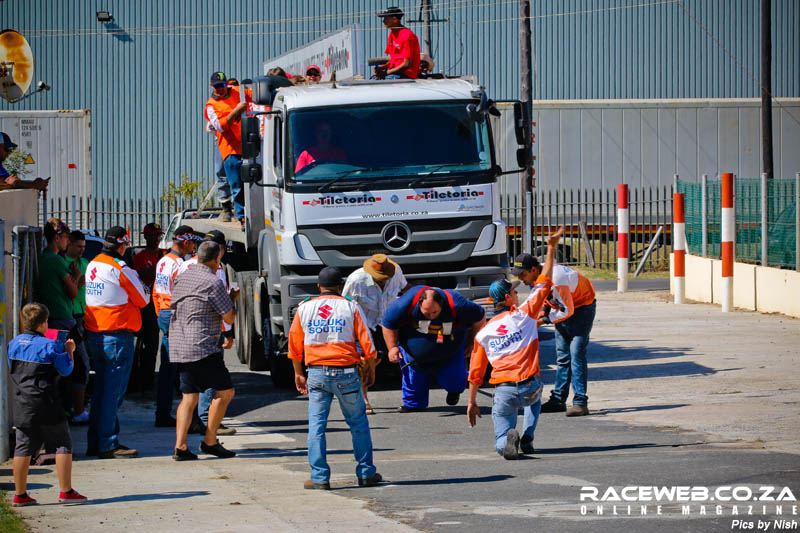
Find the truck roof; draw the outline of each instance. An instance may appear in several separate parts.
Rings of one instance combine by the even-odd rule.
[[[284,102],[287,108],[315,107],[320,106],[412,101],[461,100],[476,98],[474,91],[480,90],[478,86],[464,79],[445,79],[443,80],[410,80],[384,81],[337,82],[335,88],[332,83],[323,83],[306,86],[287,87],[279,89],[277,99]]]

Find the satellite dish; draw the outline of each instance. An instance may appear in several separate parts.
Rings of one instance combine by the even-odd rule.
[[[13,102],[19,100],[28,90],[32,82],[34,71],[34,63],[32,51],[26,39],[19,33],[13,30],[7,29],[0,32],[0,97]]]

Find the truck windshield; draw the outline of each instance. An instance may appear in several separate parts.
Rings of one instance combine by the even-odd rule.
[[[292,181],[301,184],[320,184],[334,179],[338,182],[357,181],[399,178],[407,183],[429,174],[433,178],[450,174],[490,170],[492,164],[487,124],[471,120],[466,111],[467,102],[396,104],[293,111],[289,116],[289,133],[291,141]]]

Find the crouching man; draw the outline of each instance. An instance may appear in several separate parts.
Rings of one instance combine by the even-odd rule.
[[[489,361],[492,366],[490,382],[495,385],[492,413],[495,433],[495,450],[507,460],[517,460],[521,449],[524,454],[534,454],[533,439],[541,408],[542,384],[538,378],[540,372],[537,318],[551,290],[553,263],[556,246],[564,231],[563,227],[548,237],[548,249],[545,264],[526,301],[518,308],[516,285],[504,279],[494,282],[490,287],[490,294],[496,307],[505,309],[483,327],[475,337],[475,345],[471,360],[469,376],[469,399],[467,411],[470,425],[475,426],[477,417],[481,416],[476,397]],[[516,428],[519,408],[524,410],[522,438]]]

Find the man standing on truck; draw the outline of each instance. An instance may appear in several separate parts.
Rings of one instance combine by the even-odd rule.
[[[446,403],[452,406],[457,404],[461,393],[466,389],[467,373],[465,357],[472,353],[474,336],[485,323],[485,314],[482,306],[466,299],[454,290],[423,286],[411,288],[387,309],[382,322],[384,338],[388,349],[389,361],[402,364],[402,380],[403,402],[399,412],[423,411],[428,405],[431,378],[435,376],[439,385],[447,391]]]
[[[308,457],[312,472],[309,480],[304,483],[304,488],[328,490],[331,470],[326,460],[326,448],[325,433],[332,400],[335,395],[351,432],[359,486],[375,486],[383,480],[373,464],[372,441],[361,388],[362,382],[356,368],[363,357],[367,363],[364,380],[368,385],[374,382],[376,352],[362,312],[358,304],[341,296],[344,281],[341,273],[337,267],[325,267],[319,272],[318,281],[320,296],[307,299],[299,305],[290,329],[288,357],[293,361],[296,388],[302,394],[309,394],[309,416]],[[308,368],[308,379],[303,372],[304,357]],[[356,341],[360,344],[362,353],[357,352]]]
[[[385,53],[389,54],[390,59],[388,63],[376,66],[374,72],[375,76],[380,79],[417,79],[420,71],[420,50],[418,38],[411,30],[401,24],[404,13],[399,7],[393,6],[377,14],[383,21],[384,26],[390,30]]]
[[[242,162],[241,129],[241,116],[252,101],[252,94],[249,88],[245,90],[246,102],[240,101],[240,91],[228,85],[226,75],[222,72],[218,71],[211,74],[211,85],[213,92],[205,107],[205,117],[216,134],[226,176],[233,196],[235,215],[240,222],[244,225],[244,189],[240,174]]]
[[[492,370],[490,382],[496,386],[493,399],[492,416],[495,432],[495,450],[507,460],[517,460],[521,448],[522,453],[533,454],[534,433],[540,412],[542,385],[538,378],[540,373],[538,331],[537,318],[550,292],[554,256],[556,247],[563,232],[563,227],[556,233],[549,236],[547,258],[544,266],[527,300],[518,308],[516,287],[520,282],[510,282],[504,279],[492,283],[489,290],[494,306],[504,309],[484,326],[475,338],[475,348],[472,354],[469,378],[469,400],[467,412],[470,425],[475,426],[477,417],[481,416],[477,401],[477,393],[484,380],[487,365],[491,362]],[[524,414],[521,439],[516,427],[520,407]]]
[[[171,415],[174,385],[177,374],[177,365],[170,362],[169,353],[169,330],[172,313],[171,304],[173,285],[179,269],[185,258],[194,254],[196,247],[196,237],[192,228],[186,225],[182,225],[175,230],[172,241],[172,248],[157,262],[153,292],[153,299],[158,325],[162,333],[160,362],[156,398],[156,408],[155,427],[175,427],[175,420]]]

